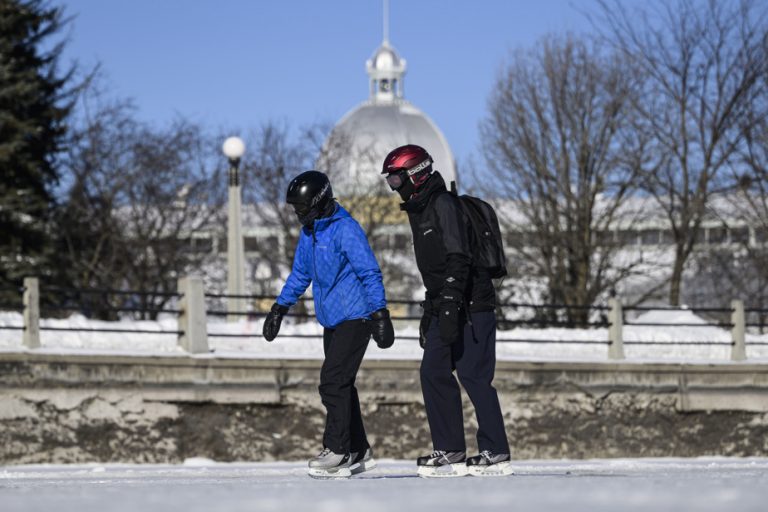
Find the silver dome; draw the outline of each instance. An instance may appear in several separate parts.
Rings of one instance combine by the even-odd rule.
[[[370,96],[368,101],[364,102],[349,112],[339,121],[326,141],[316,167],[328,172],[331,176],[336,197],[388,193],[380,173],[383,160],[392,149],[405,144],[416,144],[425,148],[434,159],[434,168],[440,172],[448,183],[456,178],[456,169],[453,156],[446,139],[431,119],[403,97],[403,79],[407,64],[385,40],[366,64],[370,82]]]
[[[367,63],[368,70],[372,69],[388,71],[403,68],[405,67],[405,61],[400,59],[400,58],[396,51],[386,43],[382,44]]]

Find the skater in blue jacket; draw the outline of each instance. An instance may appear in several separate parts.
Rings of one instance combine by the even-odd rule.
[[[381,271],[361,227],[342,206],[335,201],[328,177],[322,172],[311,170],[298,175],[289,185],[286,201],[293,206],[302,227],[291,272],[264,323],[263,335],[270,342],[277,336],[283,318],[311,283],[317,319],[324,328],[324,361],[321,370],[319,392],[327,413],[322,452],[309,462],[309,476],[321,478],[345,477],[376,467],[363,425],[358,396],[354,383],[371,335],[380,348],[388,348],[394,343],[394,332],[386,302]]]

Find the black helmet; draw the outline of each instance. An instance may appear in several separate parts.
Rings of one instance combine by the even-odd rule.
[[[289,185],[286,196],[286,202],[293,205],[300,222],[305,226],[311,227],[316,219],[332,214],[334,205],[332,188],[329,179],[324,173],[315,170],[311,170],[302,173],[293,179]]]

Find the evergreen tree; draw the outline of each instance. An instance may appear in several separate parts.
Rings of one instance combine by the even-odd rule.
[[[66,90],[73,71],[61,73],[58,64],[64,41],[56,42],[50,40],[66,23],[62,9],[42,0],[0,0],[0,176],[0,302],[7,302],[12,297],[18,297],[18,293],[5,291],[10,287],[20,285],[24,276],[35,275],[44,277],[52,274],[53,232],[49,225],[55,200],[53,191],[58,181],[56,162],[65,132],[65,121],[71,109],[71,91]]]

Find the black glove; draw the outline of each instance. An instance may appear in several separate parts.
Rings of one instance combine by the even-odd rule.
[[[289,310],[288,306],[284,306],[277,303],[274,303],[263,324],[263,335],[266,340],[270,342],[275,339],[279,331],[283,317]]]
[[[432,315],[430,311],[425,311],[421,319],[419,326],[419,344],[422,349],[426,348],[425,347],[426,341],[426,334],[428,330],[431,323],[431,319]]]
[[[384,349],[391,347],[394,342],[394,330],[388,309],[384,308],[371,314],[372,322],[372,335],[379,348]]]
[[[456,300],[462,298],[457,294],[453,293],[449,295],[445,294],[442,295],[440,301],[438,319],[440,336],[443,343],[448,344],[452,344],[458,342],[461,337],[460,312],[462,303]]]

